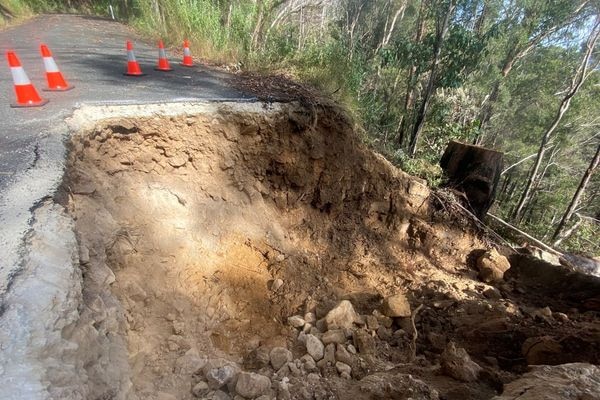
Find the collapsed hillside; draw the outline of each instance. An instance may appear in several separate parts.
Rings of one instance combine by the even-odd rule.
[[[472,260],[491,246],[469,222],[456,220],[434,203],[425,183],[402,172],[360,144],[347,117],[333,106],[269,105],[262,110],[240,112],[223,105],[214,113],[110,119],[74,134],[64,184],[58,198],[75,221],[84,291],[78,321],[63,330],[64,339],[79,344],[71,356],[80,361],[85,384],[78,394],[91,399],[275,398],[280,399],[487,399],[499,394],[504,386],[524,373],[528,364],[598,363],[600,356],[600,328],[595,310],[588,311],[575,303],[579,300],[531,296],[530,288],[516,279],[489,284],[480,281]],[[51,393],[58,398],[75,398],[73,387],[51,376]]]

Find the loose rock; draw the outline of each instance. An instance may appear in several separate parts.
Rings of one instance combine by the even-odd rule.
[[[322,359],[324,355],[324,346],[322,342],[315,336],[309,333],[306,337],[306,348],[309,355],[316,361],[318,361]]]
[[[207,383],[203,381],[201,381],[195,385],[192,390],[192,394],[196,397],[200,397],[199,398],[203,397],[208,393],[210,389]]]
[[[359,330],[354,333],[353,337],[354,339],[354,343],[358,350],[362,355],[369,355],[375,353],[375,342],[372,336],[367,332],[363,330]]]
[[[479,271],[479,277],[482,281],[487,283],[500,281],[504,278],[504,273],[510,268],[510,264],[507,258],[499,254],[495,248],[491,250],[487,251],[477,259],[477,267]]]
[[[405,374],[397,374],[393,375],[386,373],[377,373],[363,378],[360,382],[360,388],[362,392],[368,394],[368,398],[379,399],[398,399],[439,400],[439,395],[437,391],[429,386],[421,380],[415,378],[411,375]]]
[[[202,370],[207,363],[207,359],[199,356],[197,354],[194,350],[189,350],[185,355],[177,359],[176,364],[176,368],[178,369],[180,374],[187,375],[192,375],[197,373]]]
[[[281,347],[274,347],[269,354],[270,358],[270,362],[272,366],[277,372],[280,368],[288,362],[292,361],[293,357],[292,353],[288,349]]]
[[[214,368],[208,371],[206,374],[207,383],[211,389],[218,389],[222,387],[228,383],[233,380],[236,374],[236,369],[229,365],[224,366],[219,368]]]
[[[265,376],[254,373],[243,372],[239,374],[237,382],[235,388],[236,392],[242,396],[248,398],[254,398],[261,395],[265,394],[269,390],[271,386],[271,382],[269,378]]]
[[[571,363],[554,366],[536,366],[516,380],[506,385],[501,396],[495,396],[493,400],[587,400],[597,399],[600,392],[600,367],[585,363]]]
[[[324,344],[335,343],[345,343],[346,341],[346,336],[343,330],[339,329],[335,329],[337,330],[330,330],[324,333],[321,339]]]
[[[358,315],[354,309],[350,301],[346,300],[342,300],[338,305],[328,312],[325,318],[325,323],[327,330],[347,328],[352,328],[354,322],[361,320]],[[318,328],[318,321],[317,326]]]
[[[305,321],[301,316],[297,315],[296,315],[288,318],[288,323],[295,328],[301,328],[305,325]]]
[[[442,370],[449,376],[461,381],[468,382],[472,382],[477,380],[482,369],[479,365],[474,362],[463,348],[457,348],[453,342],[450,342],[442,354],[441,359]]]
[[[212,400],[231,400],[231,396],[225,392],[221,391],[222,390],[218,390],[216,391],[215,391],[212,397]]]
[[[301,362],[302,360],[304,370],[307,372],[313,372],[317,370],[317,366],[315,361],[314,360],[310,355],[307,354],[300,358]]]
[[[272,282],[271,289],[273,292],[277,292],[283,285],[284,284],[283,280],[278,278],[279,279],[276,279]]]
[[[336,352],[335,357],[337,361],[350,365],[352,365],[353,361],[353,357],[347,349],[342,344],[338,344],[336,350]]]
[[[411,317],[411,310],[409,302],[404,294],[400,293],[395,295],[388,297],[384,300],[382,308],[382,312],[385,316],[390,317]]]
[[[347,373],[349,376],[351,373],[351,367],[348,365],[342,362],[337,361],[335,365],[337,370],[339,374]]]
[[[560,343],[550,336],[543,336],[541,337],[533,337],[526,339],[522,346],[522,352],[527,361],[528,365],[555,364],[560,364],[564,355],[563,349]]]

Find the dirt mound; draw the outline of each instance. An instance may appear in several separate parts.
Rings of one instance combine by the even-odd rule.
[[[361,145],[348,119],[335,107],[301,107],[291,104],[243,114],[226,108],[209,114],[110,120],[74,136],[61,200],[75,220],[84,282],[84,302],[79,323],[64,334],[79,344],[89,378],[88,398],[147,398],[152,399],[235,398],[411,398],[489,399],[524,370],[532,350],[522,350],[528,338],[548,337],[558,344],[536,353],[539,362],[549,351],[552,362],[598,361],[598,326],[595,316],[566,308],[559,316],[519,302],[520,294],[514,283],[500,283],[498,288],[482,283],[466,261],[473,250],[487,247],[469,225],[441,219],[429,203],[429,190],[423,182],[404,173]],[[460,370],[455,377],[444,365]]]

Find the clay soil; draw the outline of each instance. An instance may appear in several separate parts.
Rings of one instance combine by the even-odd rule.
[[[334,367],[318,370],[319,381],[307,380],[303,372],[285,377],[292,398],[306,399],[434,398],[433,390],[443,399],[489,399],[501,392],[503,385],[517,378],[531,363],[600,362],[600,328],[597,311],[583,307],[582,300],[535,294],[535,287],[514,278],[493,287],[478,280],[473,258],[493,245],[469,221],[458,218],[432,195],[424,182],[404,173],[359,143],[348,118],[335,107],[288,104],[258,113],[237,113],[224,107],[214,114],[110,120],[75,135],[72,140],[69,162],[60,200],[75,219],[84,281],[84,301],[79,325],[63,335],[76,338],[91,383],[89,398],[193,399],[192,389],[204,376],[185,369],[186,354],[231,361],[244,370],[267,374],[273,382],[272,398],[283,398],[276,385],[284,377],[252,360],[258,348],[287,347],[297,359],[307,353],[297,339],[299,331],[288,324],[288,317],[313,311],[319,319],[342,299],[348,299],[362,316],[378,315],[383,297],[405,293],[414,312],[412,318],[396,318],[389,327],[354,326],[372,338],[371,346],[358,346],[350,380],[340,377]],[[484,369],[475,382],[461,382],[445,374],[440,365],[440,355],[451,340]],[[421,396],[408,376],[426,385]]]

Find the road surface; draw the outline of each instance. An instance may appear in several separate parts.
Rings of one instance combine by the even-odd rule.
[[[27,74],[42,96],[51,101],[41,108],[12,108],[8,105],[15,100],[12,78],[6,59],[0,71],[0,145],[0,304],[13,275],[18,274],[22,259],[23,239],[31,224],[32,210],[43,199],[52,195],[61,179],[65,152],[64,143],[68,130],[64,121],[76,107],[86,104],[136,104],[172,102],[192,100],[215,101],[251,101],[252,99],[225,83],[226,74],[202,66],[187,68],[178,65],[179,59],[170,54],[170,59],[174,72],[154,72],[158,54],[156,44],[142,41],[130,28],[117,22],[92,17],[68,15],[48,15],[37,17],[21,25],[0,31],[0,46],[3,56],[8,49],[16,51]],[[76,88],[66,92],[43,92],[45,77],[39,47],[41,43],[48,45],[63,75]],[[146,77],[128,77],[123,75],[126,64],[125,40],[132,40],[137,58]]]

